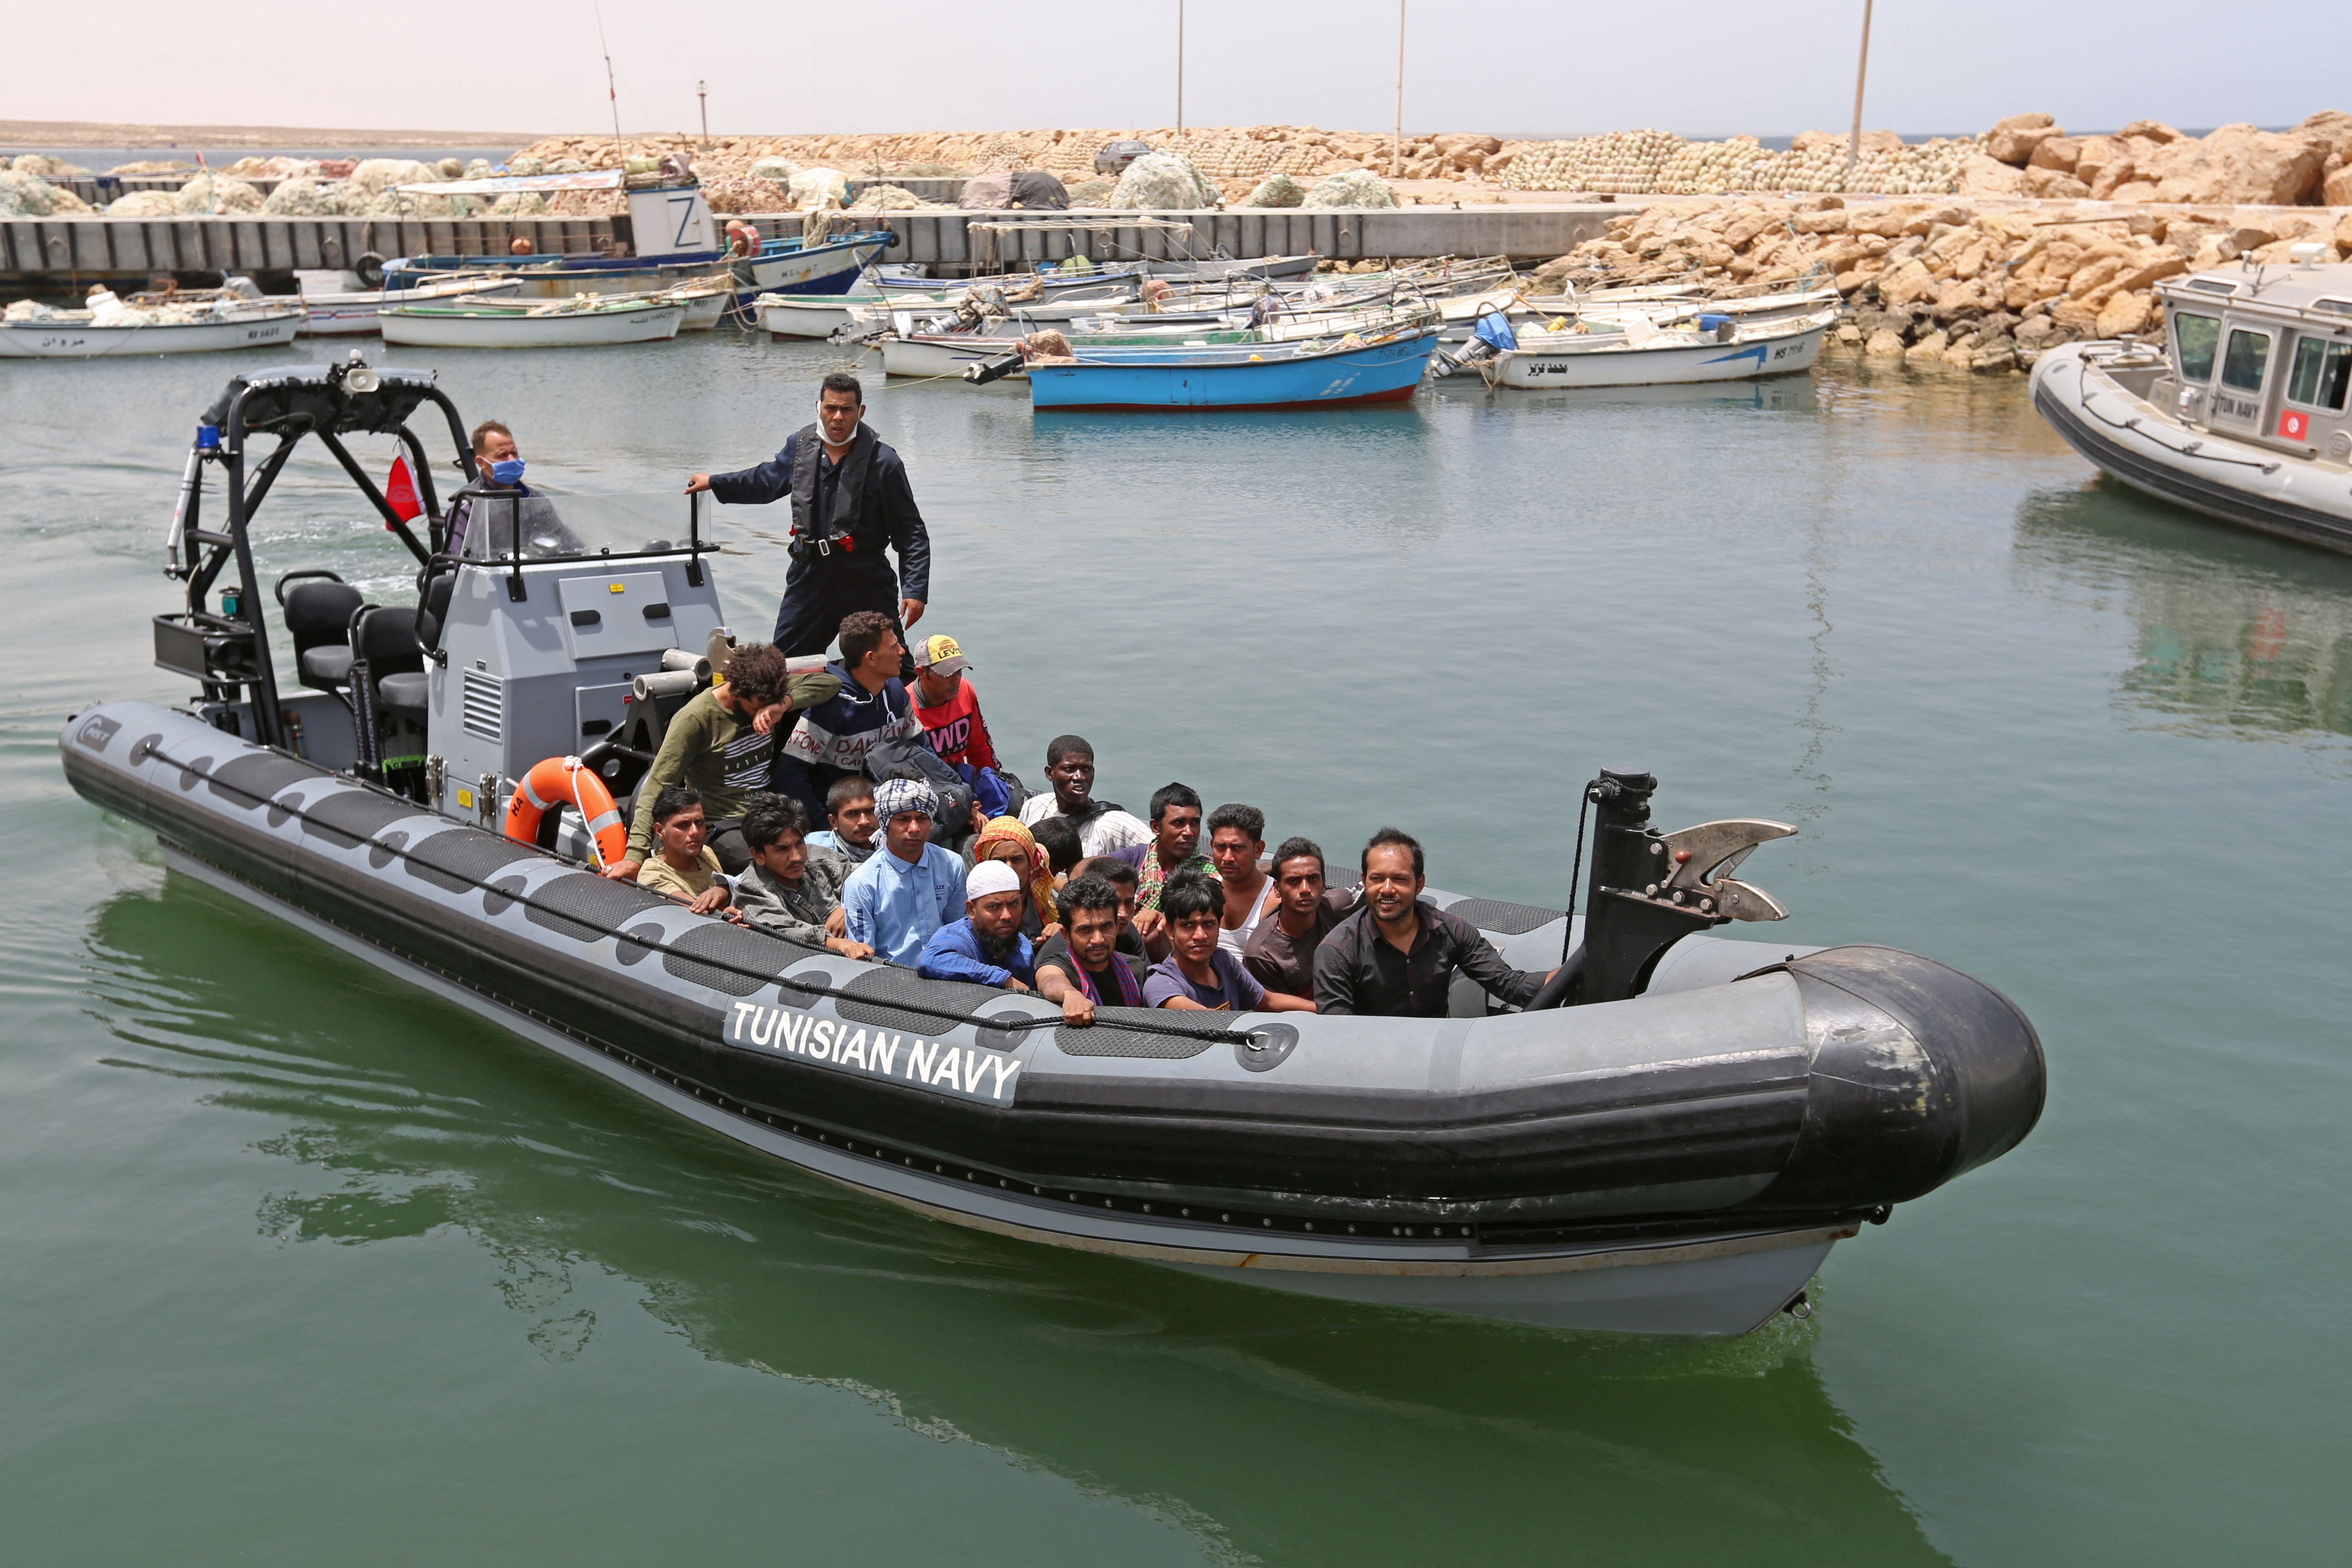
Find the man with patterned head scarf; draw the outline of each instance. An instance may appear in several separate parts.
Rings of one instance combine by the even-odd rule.
[[[875,785],[875,809],[883,826],[884,851],[871,857],[848,877],[841,894],[847,936],[872,948],[877,957],[898,964],[914,967],[929,938],[945,925],[964,916],[966,900],[965,868],[961,858],[928,842],[939,805],[929,786],[915,779],[888,779]]]

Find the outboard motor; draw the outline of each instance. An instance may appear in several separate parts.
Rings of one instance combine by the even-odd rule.
[[[1517,349],[1516,335],[1504,311],[1497,308],[1489,307],[1480,311],[1470,341],[1459,353],[1442,353],[1437,355],[1437,374],[1448,375],[1495,358],[1501,353]]]
[[[1590,879],[1586,887],[1584,941],[1531,1004],[1532,1008],[1624,1000],[1642,993],[1665,951],[1685,935],[1737,921],[1779,921],[1789,912],[1773,896],[1730,875],[1760,843],[1794,835],[1791,825],[1763,819],[1724,819],[1665,834],[1650,826],[1650,803],[1657,781],[1643,770],[1604,768],[1584,793],[1597,815]]]

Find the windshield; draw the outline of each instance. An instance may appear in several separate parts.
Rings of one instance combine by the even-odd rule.
[[[522,559],[529,561],[593,558],[661,552],[686,548],[690,535],[686,497],[674,492],[586,493],[530,483],[515,490],[489,489],[462,493],[453,517],[449,552],[469,561],[509,560],[520,528]]]
[[[2174,326],[2180,374],[2183,380],[2200,383],[2210,380],[2220,341],[2220,321],[2218,317],[2183,313],[2174,316]]]

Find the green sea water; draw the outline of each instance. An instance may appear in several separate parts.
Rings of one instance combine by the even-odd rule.
[[[185,694],[150,663],[145,617],[173,605],[159,552],[193,421],[239,361],[0,363],[0,529],[14,609],[0,624],[0,1552],[24,1563],[771,1561],[815,1563],[2317,1563],[2341,1562],[2351,1521],[2347,977],[2340,868],[2352,855],[2352,563],[2209,525],[2098,481],[2032,415],[2021,383],[1827,364],[1811,381],[1713,391],[1523,395],[1448,386],[1402,408],[1280,416],[1032,416],[1020,387],[876,387],[869,419],[906,456],[937,552],[929,629],[959,637],[1001,746],[1034,780],[1046,738],[1074,729],[1097,744],[1104,795],[1135,805],[1171,777],[1344,853],[1389,821],[1426,841],[1439,886],[1555,907],[1565,895],[1578,785],[1602,763],[1654,769],[1660,826],[1754,814],[1801,826],[1745,868],[1795,912],[1772,940],[1884,942],[1940,957],[2007,991],[2038,1024],[2051,1059],[2049,1110],[2021,1148],[1838,1247],[1815,1285],[1816,1316],[1722,1343],[1576,1335],[1297,1299],[949,1228],[830,1187],[728,1143],[163,868],[152,836],[73,796],[54,748],[63,717],[94,699]],[[463,413],[512,424],[534,477],[674,521],[684,475],[761,459],[801,423],[838,351],[717,335],[665,346],[433,360]],[[324,564],[397,598],[404,559],[321,462],[289,469],[257,529],[268,571]],[[764,629],[782,575],[778,509],[726,512],[719,582],[738,629]]]

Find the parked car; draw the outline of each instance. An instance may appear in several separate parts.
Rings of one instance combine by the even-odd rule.
[[[1094,166],[1096,174],[1117,178],[1137,158],[1153,151],[1149,143],[1135,140],[1120,140],[1108,142],[1095,154]]]

